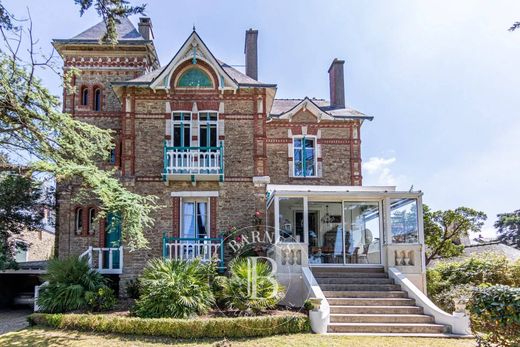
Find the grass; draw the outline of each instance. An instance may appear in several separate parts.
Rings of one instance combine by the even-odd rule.
[[[475,346],[475,341],[470,339],[419,338],[407,337],[349,336],[302,334],[275,336],[260,338],[234,339],[225,342],[221,339],[206,339],[193,341],[125,335],[98,334],[72,331],[55,330],[38,328],[30,328],[0,336],[0,346],[94,346],[98,347],[141,346],[212,346],[229,347],[242,346],[246,347],[273,346],[287,346],[291,347],[314,346],[332,347],[337,346],[374,346],[383,347],[387,346],[414,347],[426,346],[431,347],[458,347]]]

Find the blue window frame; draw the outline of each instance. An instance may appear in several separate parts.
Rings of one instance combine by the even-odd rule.
[[[302,137],[293,138],[293,142],[294,154],[293,158],[294,162],[294,177],[316,177],[316,147],[316,139],[313,137],[306,137],[304,136]]]
[[[194,67],[188,69],[182,74],[177,83],[177,87],[197,87],[210,88],[214,86],[209,75],[199,68]]]

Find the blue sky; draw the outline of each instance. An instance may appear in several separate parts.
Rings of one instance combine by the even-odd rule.
[[[515,21],[520,20],[520,1],[325,1],[184,1],[148,0],[147,13],[153,21],[157,49],[162,63],[167,63],[190,33],[193,25],[215,55],[230,64],[243,65],[244,31],[251,27],[259,30],[259,80],[278,84],[277,98],[317,97],[329,99],[327,68],[334,57],[346,60],[345,72],[347,104],[375,118],[373,122],[366,122],[362,129],[362,150],[365,185],[397,185],[399,189],[408,190],[411,185],[424,192],[424,201],[436,209],[448,209],[463,205],[481,210],[489,215],[484,234],[492,234],[497,213],[519,209],[520,183],[520,31],[512,33],[506,30]],[[81,18],[72,0],[3,0],[4,5],[17,15],[25,15],[27,6],[31,11],[35,31],[43,50],[50,49],[51,38],[69,38],[97,23],[99,19],[92,10]],[[41,73],[45,83],[56,95],[61,95],[59,80],[50,73]]]

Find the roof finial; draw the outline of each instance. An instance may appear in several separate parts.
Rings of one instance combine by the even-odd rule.
[[[196,29],[195,24],[193,24],[193,30],[195,33]]]

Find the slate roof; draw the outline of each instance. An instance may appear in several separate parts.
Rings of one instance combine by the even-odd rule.
[[[331,106],[329,101],[322,99],[311,98],[310,100],[323,111],[327,113],[332,116],[340,118],[342,117],[355,118],[365,119],[372,120],[373,118],[362,113],[354,109],[348,107],[342,108],[336,108]],[[270,115],[274,117],[278,117],[289,111],[301,103],[305,99],[275,99],[272,107]]]
[[[116,25],[117,37],[118,41],[140,41],[144,42],[145,40],[134,26],[131,21],[127,18],[123,18]],[[62,41],[98,41],[105,35],[106,31],[106,25],[104,21],[102,21],[70,39]]]
[[[248,76],[237,70],[231,66],[217,59],[218,62],[224,70],[235,82],[241,86],[264,87],[276,87],[276,84],[268,84],[255,80]],[[160,75],[163,70],[167,66],[159,68],[137,78],[131,80],[119,82],[114,82],[113,85],[146,85],[151,83],[156,77]]]

